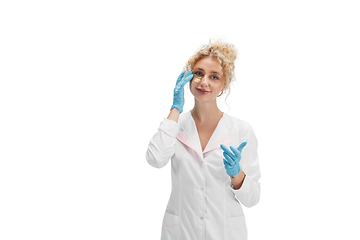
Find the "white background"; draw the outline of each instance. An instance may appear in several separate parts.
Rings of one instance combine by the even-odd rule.
[[[260,203],[252,208],[244,208],[250,239],[359,239],[359,144],[359,116],[360,18],[358,1],[323,1],[317,0],[285,1],[71,1],[0,1],[0,239],[160,239],[162,220],[171,189],[170,164],[161,169],[152,168],[144,158],[148,143],[172,105],[173,90],[177,77],[188,59],[200,45],[206,43],[213,37],[223,37],[238,47],[239,56],[236,66],[236,81],[227,100],[228,108],[223,99],[219,102],[221,110],[248,122],[253,126],[259,142],[262,191]],[[193,107],[192,95],[186,85],[184,113]]]

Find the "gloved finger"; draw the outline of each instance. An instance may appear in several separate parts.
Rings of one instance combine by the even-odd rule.
[[[237,149],[238,150],[241,152],[242,152],[242,150],[247,144],[247,142],[242,142],[244,143],[241,143]]]
[[[176,85],[181,81],[184,75],[184,71],[182,71],[180,75],[179,74],[178,78],[176,82]]]
[[[231,151],[232,150],[236,157],[240,158],[241,156],[241,151],[238,150],[238,149],[231,146],[230,147]]]
[[[223,150],[225,154],[226,153],[230,156],[234,158],[235,158],[235,156],[225,145],[221,144],[220,146]]]
[[[223,157],[223,161],[225,169],[231,169],[235,166],[229,164],[229,162],[226,162],[228,161],[224,158]]]
[[[184,77],[185,78],[186,78],[193,74],[192,71],[189,71],[189,73],[188,71]]]
[[[224,157],[223,160],[223,162],[225,166],[225,168],[227,168],[231,167],[231,166]]]
[[[234,159],[230,157],[227,153],[224,152],[223,155],[228,163],[230,164],[228,165],[232,165],[231,166],[235,164],[235,163]]]
[[[181,88],[185,86],[187,82],[189,82],[193,77],[192,71],[189,71],[181,80],[179,83],[179,84]]]

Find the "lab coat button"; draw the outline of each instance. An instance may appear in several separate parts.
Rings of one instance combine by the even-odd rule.
[[[201,220],[203,220],[203,217],[200,217]]]
[[[202,192],[204,189],[205,188],[201,188]]]

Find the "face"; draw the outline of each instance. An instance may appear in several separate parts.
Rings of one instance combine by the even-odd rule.
[[[216,99],[217,97],[224,88],[224,83],[225,81],[221,70],[219,69],[220,65],[217,60],[210,57],[204,57],[197,61],[192,71],[194,76],[194,77],[198,77],[202,78],[200,83],[193,80],[190,81],[190,90],[196,99],[200,101],[210,101]]]

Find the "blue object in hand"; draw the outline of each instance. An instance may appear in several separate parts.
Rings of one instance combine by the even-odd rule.
[[[247,142],[242,142],[239,147],[235,148],[231,146],[230,147],[231,151],[224,145],[222,144],[220,145],[224,152],[223,153],[224,158],[223,161],[225,166],[226,172],[230,177],[232,177],[236,175],[240,172],[241,168],[239,164],[241,157],[241,153],[244,147],[246,146]]]
[[[174,90],[173,105],[172,104],[171,109],[173,108],[177,108],[182,114],[184,103],[184,87],[186,83],[190,81],[193,77],[192,71],[189,71],[184,77],[184,71],[182,71],[177,80],[176,85]]]

